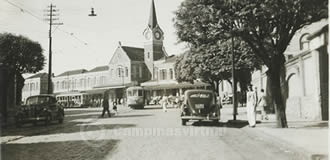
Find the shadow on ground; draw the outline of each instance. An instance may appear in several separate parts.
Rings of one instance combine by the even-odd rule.
[[[122,115],[118,114],[120,115],[116,115],[112,118],[127,118],[142,117],[153,116],[153,114],[136,114],[126,115]]]
[[[217,123],[210,121],[194,121],[190,124],[193,126],[200,126],[217,127],[234,128],[242,128],[249,125],[247,120],[238,120],[232,121],[234,120],[230,120],[226,122],[217,122]],[[262,123],[259,121],[257,121],[257,124]],[[189,126],[189,123],[188,124]]]
[[[119,140],[98,140],[96,141],[91,140],[87,141],[69,141],[51,142],[47,142],[24,144],[2,144],[1,147],[1,159],[16,160],[45,160],[49,159],[64,160],[83,160],[87,159],[94,160],[102,160],[106,157],[112,154],[119,142]]]
[[[98,114],[101,110],[102,112],[102,108],[87,108],[89,109],[83,108],[71,108],[69,109],[63,109],[65,110],[65,114],[70,115],[76,114],[89,113],[98,112]]]
[[[25,124],[19,128],[14,127],[5,129],[1,131],[1,136],[22,136],[47,135],[61,133],[73,133],[85,131],[89,131],[106,130],[122,128],[128,128],[135,127],[135,124],[110,124],[106,124],[109,123],[102,120],[108,118],[98,118],[102,114],[99,112],[95,113],[86,111],[80,111],[78,112],[71,112],[70,115],[65,117],[64,121],[61,125],[56,121],[52,121],[49,125],[45,125],[42,121],[37,123],[37,125],[29,124]],[[127,115],[130,117],[149,116],[151,115]],[[113,116],[110,118],[121,118],[117,116]],[[127,117],[125,114],[121,117]]]

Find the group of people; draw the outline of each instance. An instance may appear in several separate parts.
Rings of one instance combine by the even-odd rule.
[[[182,96],[178,97],[175,97],[171,95],[169,96],[163,96],[160,101],[160,105],[161,105],[164,112],[167,112],[167,108],[170,106],[175,108],[179,108],[181,105],[183,101],[183,97]]]
[[[247,94],[246,103],[247,116],[248,122],[250,127],[255,127],[256,125],[256,112],[258,105],[261,111],[261,118],[263,121],[264,117],[267,121],[268,119],[268,117],[265,111],[265,107],[267,106],[267,98],[263,88],[260,92],[261,93],[259,97],[258,95],[257,88],[256,86],[253,91],[252,85],[249,85]]]

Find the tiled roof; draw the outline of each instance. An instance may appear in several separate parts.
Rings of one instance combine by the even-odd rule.
[[[44,76],[48,76],[48,74],[46,73],[40,73],[36,74],[25,79],[39,78]]]
[[[127,54],[129,58],[133,61],[144,61],[144,50],[143,48],[139,48],[124,46],[122,46],[122,48]]]
[[[94,68],[87,72],[93,72],[106,71],[109,69],[109,66],[105,65],[107,66],[99,66]]]
[[[64,76],[68,76],[72,75],[81,74],[87,72],[87,70],[85,69],[79,69],[77,70],[67,71],[57,76],[58,77]]]

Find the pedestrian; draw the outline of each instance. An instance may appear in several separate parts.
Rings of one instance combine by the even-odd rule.
[[[167,96],[163,96],[163,98],[161,100],[161,104],[164,112],[167,112],[168,99]]]
[[[175,99],[175,108],[179,108],[179,98],[178,95]]]
[[[266,111],[265,113],[265,108],[267,105],[267,96],[265,92],[264,93],[264,89],[261,89],[261,93],[258,103],[259,108],[260,106],[261,114],[261,119],[262,121],[265,117],[265,120],[268,120],[268,117]]]
[[[256,97],[256,92],[252,90],[252,85],[249,85],[247,95],[247,99],[246,106],[247,116],[248,122],[250,127],[255,127],[256,123],[256,102],[257,104]]]
[[[117,106],[117,104],[114,100],[113,105],[113,110],[115,111],[116,115],[118,115]]]
[[[109,94],[108,96],[107,91],[104,95],[102,103],[103,109],[101,117],[104,117],[105,112],[107,112],[108,116],[111,117],[111,115],[109,109]]]

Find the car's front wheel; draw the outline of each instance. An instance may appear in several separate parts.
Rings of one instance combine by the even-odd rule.
[[[22,125],[21,118],[18,116],[16,116],[15,119],[15,124],[17,128],[20,128]]]
[[[62,111],[58,113],[59,115],[58,119],[59,123],[63,123],[64,117],[64,113]]]
[[[182,125],[186,125],[186,122],[189,120],[183,119],[182,119]]]

